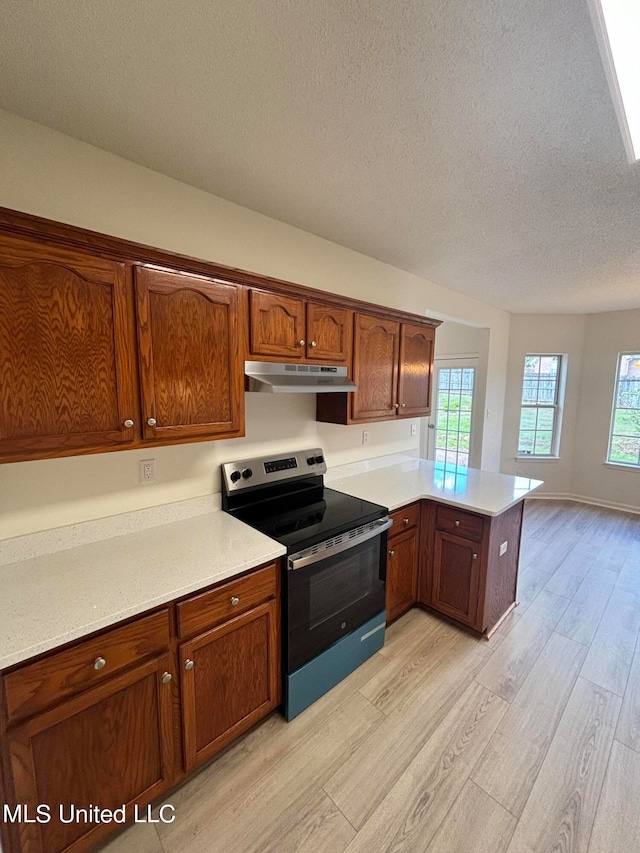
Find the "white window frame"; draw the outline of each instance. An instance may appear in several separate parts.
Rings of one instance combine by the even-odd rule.
[[[626,356],[640,355],[640,352],[630,351],[622,351],[618,353],[616,364],[616,369],[609,432],[609,436],[605,464],[611,466],[633,470],[640,470],[640,461],[637,463],[615,461],[611,459],[611,448],[613,437],[613,430],[617,408],[618,392],[620,380],[620,369],[622,359]]]
[[[552,352],[526,352],[523,358],[520,391],[520,401],[518,411],[517,443],[516,460],[556,460],[560,458],[560,449],[566,377],[568,357],[566,353]],[[559,359],[557,376],[555,400],[554,404],[527,404],[522,402],[525,377],[526,359],[529,357],[555,357]],[[522,453],[520,449],[520,436],[522,412],[526,407],[537,410],[541,408],[553,408],[554,412],[552,432],[551,454]]]

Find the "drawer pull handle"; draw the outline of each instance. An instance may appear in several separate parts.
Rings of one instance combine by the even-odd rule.
[[[455,520],[454,524],[457,528],[458,527],[460,526],[460,522],[459,520]]]
[[[390,557],[393,557],[395,553],[395,551],[390,549],[388,553]]]
[[[473,553],[473,560],[477,560],[478,555],[477,553]]]
[[[171,682],[172,681],[172,677],[171,673],[167,672],[164,672],[162,676],[162,682],[163,684],[167,684]]]
[[[230,601],[231,605],[235,607],[236,606],[239,604],[239,598],[235,596],[233,596]]]
[[[403,521],[405,525],[408,525],[409,523],[409,518],[404,518]]]
[[[185,662],[185,669],[189,671],[193,669],[194,667],[194,661],[191,659],[187,659]]]
[[[99,671],[103,669],[106,665],[106,661],[103,657],[99,656],[94,662],[93,666],[94,670]]]

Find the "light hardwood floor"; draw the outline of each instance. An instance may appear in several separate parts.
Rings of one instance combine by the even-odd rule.
[[[519,604],[489,642],[482,641],[417,608],[390,627],[384,649],[289,725],[275,713],[167,799],[177,810],[173,825],[138,825],[106,846],[107,853],[372,853],[422,851],[434,853],[637,853],[640,843],[640,517],[568,502],[530,501],[526,509],[519,584]]]

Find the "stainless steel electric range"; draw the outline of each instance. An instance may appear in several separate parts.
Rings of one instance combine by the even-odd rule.
[[[378,650],[384,643],[385,611],[386,532],[392,524],[385,507],[324,487],[326,468],[323,450],[314,449],[226,463],[222,466],[224,510],[287,547],[283,573],[283,711],[289,721]]]

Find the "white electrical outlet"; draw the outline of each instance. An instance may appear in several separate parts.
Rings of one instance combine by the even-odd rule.
[[[414,437],[417,435],[417,424],[413,423],[411,425],[411,436]]]
[[[367,445],[369,442],[369,431],[367,430],[363,430],[362,435],[362,445]]]
[[[141,460],[140,465],[140,483],[146,483],[153,482],[155,478],[155,462],[154,458],[149,460]]]
[[[499,553],[500,556],[502,556],[507,552],[508,548],[508,541],[504,541],[500,546]]]

